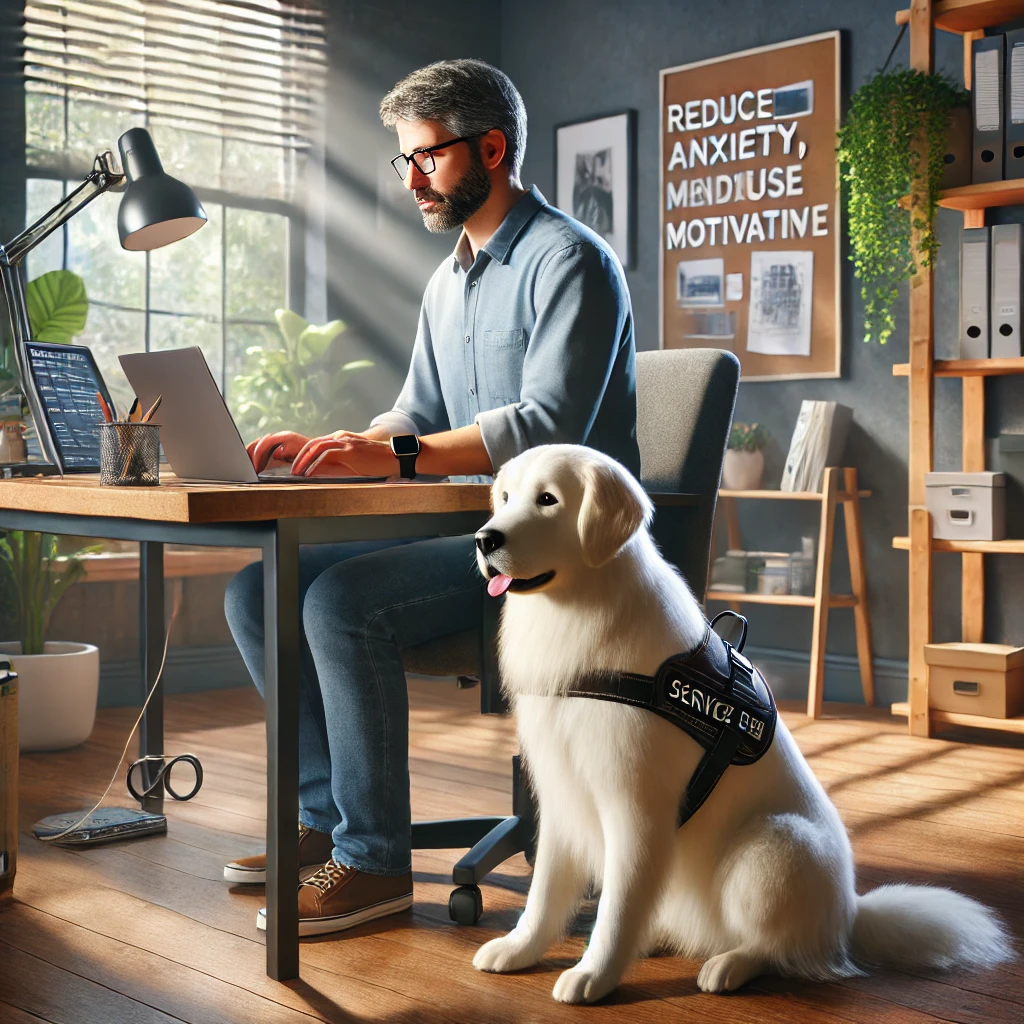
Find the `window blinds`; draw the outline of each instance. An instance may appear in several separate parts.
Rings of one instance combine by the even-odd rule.
[[[25,8],[25,73],[28,98],[30,163],[42,166],[62,148],[67,163],[80,163],[115,140],[80,138],[105,121],[117,121],[117,134],[136,123],[149,127],[163,154],[166,145],[183,150],[186,164],[202,159],[204,179],[229,188],[232,165],[288,163],[288,154],[300,153],[315,139],[326,70],[324,13],[318,0],[220,0],[27,0]],[[271,191],[282,192],[286,184],[271,181]],[[219,164],[213,140],[221,141]],[[38,116],[33,127],[33,102]]]

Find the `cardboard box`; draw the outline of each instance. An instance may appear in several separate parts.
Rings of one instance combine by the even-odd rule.
[[[1006,479],[1004,473],[988,472],[932,472],[926,474],[926,502],[933,519],[933,538],[963,540],[1002,540],[1005,536],[1005,509]]]
[[[936,709],[999,718],[1012,718],[1024,714],[1024,648],[997,644],[948,643],[924,645],[925,661],[929,666],[929,706]]]

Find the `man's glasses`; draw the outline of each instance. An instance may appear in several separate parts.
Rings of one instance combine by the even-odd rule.
[[[421,174],[430,175],[436,169],[436,163],[433,154],[437,151],[451,146],[461,142],[465,142],[486,135],[487,131],[460,137],[429,147],[417,150],[408,156],[401,153],[390,162],[399,176],[404,182],[410,162]]]

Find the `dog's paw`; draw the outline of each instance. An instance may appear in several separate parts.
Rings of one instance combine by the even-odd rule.
[[[698,987],[705,992],[718,994],[735,990],[753,978],[764,972],[766,966],[759,959],[738,950],[733,950],[715,956],[706,961],[700,969],[697,979]]]
[[[534,965],[539,958],[526,942],[514,932],[506,936],[489,941],[478,950],[473,959],[473,965],[476,969],[487,972],[504,973],[521,970]]]
[[[554,999],[561,1002],[577,1004],[585,1002],[596,1002],[616,988],[619,980],[617,976],[603,975],[591,969],[578,965],[563,972],[558,979],[553,990]]]

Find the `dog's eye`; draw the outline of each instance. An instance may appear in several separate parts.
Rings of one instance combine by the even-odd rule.
[[[502,502],[507,505],[508,499],[508,493],[503,491],[502,496]]]
[[[558,503],[557,498],[549,492],[542,492],[537,499],[537,504],[543,506],[549,506]]]

